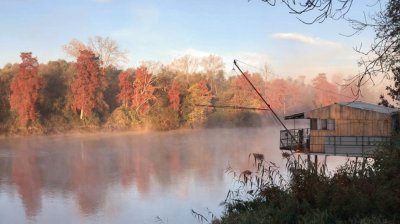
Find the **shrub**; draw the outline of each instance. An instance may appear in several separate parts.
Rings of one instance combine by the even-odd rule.
[[[280,174],[278,168],[272,163],[267,163],[262,155],[253,153],[255,171],[246,171],[234,176],[241,186],[234,194],[230,193],[225,202],[225,211],[218,223],[309,223],[400,223],[400,137],[395,137],[391,144],[384,147],[376,152],[372,159],[360,161],[349,161],[331,174],[326,172],[323,166],[318,168],[311,162],[298,161],[290,154],[286,154],[289,177],[285,178]]]
[[[141,125],[142,123],[140,119],[139,119],[137,115],[134,111],[127,107],[122,106],[117,108],[116,108],[109,117],[105,125],[106,128],[113,129],[126,129]]]
[[[241,111],[237,113],[234,119],[234,123],[236,126],[245,127],[258,127],[262,125],[262,121],[260,116],[258,113],[250,111]]]
[[[178,113],[169,107],[155,107],[153,108],[152,108],[149,114],[146,118],[146,122],[150,127],[151,129],[158,130],[164,130],[162,131],[176,129],[179,127],[179,118]]]

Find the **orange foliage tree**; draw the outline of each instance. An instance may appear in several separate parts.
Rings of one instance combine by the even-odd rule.
[[[32,53],[30,52],[20,54],[22,62],[19,66],[19,70],[16,76],[12,79],[10,87],[11,92],[10,99],[10,103],[11,109],[16,110],[19,116],[20,125],[25,126],[27,125],[29,121],[34,121],[38,118],[38,114],[36,109],[35,104],[38,99],[39,91],[43,84],[42,79],[38,75],[38,64],[37,59],[32,57]]]
[[[189,104],[193,109],[188,115],[188,122],[192,124],[199,124],[203,122],[207,118],[207,114],[208,108],[200,107],[196,105],[210,105],[213,97],[210,90],[207,85],[205,80],[203,80],[191,86],[188,90],[189,95],[188,96],[188,100]]]
[[[95,107],[98,107],[104,104],[101,80],[101,76],[99,66],[99,62],[98,58],[94,54],[94,53],[88,50],[81,50],[76,65],[77,69],[77,73],[71,85],[71,90],[73,97],[73,101],[72,105],[74,109],[80,110],[80,117],[82,120],[85,114],[90,115]]]
[[[275,111],[284,115],[291,113],[297,112],[300,110],[306,110],[310,109],[308,101],[310,101],[308,96],[308,92],[303,76],[295,80],[291,79],[275,79],[271,80],[266,83],[266,90],[267,100]]]
[[[254,90],[248,82],[243,76],[236,76],[232,81],[231,85],[230,87],[233,94],[233,96],[231,100],[231,104],[236,106],[240,106],[259,107],[262,105],[258,95],[257,97],[255,90],[254,92]],[[261,87],[263,82],[262,78],[258,75],[252,75],[247,72],[245,72],[246,77],[249,78],[259,92],[262,92]]]
[[[179,111],[180,105],[180,96],[181,88],[179,82],[178,82],[175,80],[174,80],[171,85],[171,87],[169,91],[168,90],[168,94],[170,105],[170,106],[175,112]]]
[[[285,105],[289,95],[290,90],[289,89],[288,83],[286,80],[282,79],[276,79],[269,81],[266,85],[267,99],[273,109],[280,113],[284,113],[286,105]]]
[[[141,66],[136,70],[135,75],[135,80],[133,83],[133,89],[134,87],[132,98],[132,103],[131,107],[139,114],[145,114],[149,111],[150,107],[150,102],[155,99],[154,92],[156,88],[154,85],[154,81],[155,81],[154,77],[148,72],[146,67],[145,66]]]
[[[133,94],[133,84],[131,80],[130,79],[130,72],[128,71],[124,71],[120,73],[119,78],[119,84],[120,92],[117,97],[117,99],[123,106],[128,107],[130,104]]]

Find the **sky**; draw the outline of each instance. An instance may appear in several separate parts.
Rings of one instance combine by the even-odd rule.
[[[328,20],[321,24],[305,25],[283,5],[272,7],[260,0],[115,0],[0,0],[0,68],[9,63],[18,63],[20,52],[31,51],[41,63],[59,59],[74,60],[63,52],[62,46],[75,39],[86,43],[90,37],[98,36],[109,37],[117,42],[121,49],[128,52],[128,61],[122,67],[136,67],[143,61],[159,61],[167,64],[177,57],[187,54],[202,56],[213,54],[223,57],[227,72],[233,67],[234,58],[260,69],[267,65],[276,76],[289,76],[294,77],[302,75],[309,77],[324,72],[333,75],[349,76],[358,72],[357,61],[360,56],[352,49],[361,44],[368,46],[375,36],[370,30],[351,37],[342,36],[353,32],[349,24],[342,20]],[[376,0],[355,1],[347,16],[362,19],[364,11],[374,12],[379,6],[371,6]],[[313,15],[306,15],[302,20],[310,20]],[[251,66],[243,65],[245,70],[251,70]]]

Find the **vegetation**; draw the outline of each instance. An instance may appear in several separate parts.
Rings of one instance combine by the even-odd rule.
[[[396,136],[390,145],[385,146],[371,158],[360,161],[349,161],[332,173],[327,172],[326,167],[297,159],[292,154],[285,154],[287,161],[287,177],[280,174],[277,167],[272,163],[267,163],[262,155],[256,153],[251,156],[254,160],[254,171],[247,170],[238,175],[233,173],[240,186],[237,190],[229,192],[225,203],[225,211],[221,219],[214,219],[213,223],[250,223],[254,224],[261,223],[400,223],[400,217],[400,162],[400,136]]]
[[[9,64],[0,69],[0,134],[42,134],[64,132],[74,130],[96,130],[100,129],[121,130],[150,128],[156,130],[167,130],[185,127],[246,126],[260,126],[269,120],[268,111],[248,111],[234,110],[229,106],[257,108],[263,108],[263,104],[242,76],[225,73],[221,57],[213,55],[202,58],[198,58],[187,55],[174,60],[171,64],[164,65],[154,62],[146,62],[137,68],[119,69],[112,64],[117,64],[118,52],[106,54],[117,55],[103,63],[101,58],[107,57],[96,53],[82,43],[71,42],[68,49],[72,55],[76,55],[76,62],[60,60],[41,65],[31,52],[21,54],[22,60],[20,64]],[[269,101],[276,112],[281,115],[326,105],[338,101],[348,101],[353,99],[351,93],[345,89],[341,88],[328,79],[326,74],[320,74],[309,83],[304,82],[304,76],[297,79],[266,79],[268,74],[261,72],[247,72],[246,76],[250,79]],[[102,55],[108,50],[101,50]],[[109,67],[103,67],[106,62]],[[369,93],[363,93],[367,98]],[[225,106],[221,110],[218,106]],[[110,42],[115,46],[116,42]]]
[[[11,109],[16,111],[18,115],[20,125],[24,126],[28,124],[28,122],[35,122],[38,116],[37,114],[37,110],[35,106],[38,96],[39,91],[42,85],[42,81],[40,77],[38,77],[38,64],[36,58],[32,58],[31,53],[22,53],[21,55],[22,63],[20,64],[19,71],[12,79],[10,87],[11,91],[10,98],[10,105]]]
[[[293,154],[284,154],[288,176],[281,175],[275,164],[266,162],[263,155],[256,154],[251,155],[254,160],[254,171],[246,170],[238,175],[233,172],[235,178],[240,186],[237,190],[229,192],[224,204],[225,212],[219,220],[213,217],[211,223],[354,223],[400,223],[400,136],[394,136],[391,143],[382,147],[371,158],[360,161],[350,160],[332,173],[328,173],[325,166],[302,160],[299,156],[296,160]],[[400,88],[399,81],[399,15],[400,6],[399,1],[388,1],[381,11],[362,21],[347,19],[346,15],[354,0],[313,0],[305,2],[296,0],[290,1],[261,0],[273,6],[278,2],[286,5],[292,13],[299,15],[313,12],[317,14],[310,23],[321,22],[328,18],[338,19],[343,18],[351,22],[357,33],[367,28],[372,28],[376,34],[375,40],[366,52],[358,51],[364,54],[359,63],[361,68],[360,74],[351,79],[359,87],[364,85],[366,81],[378,76],[383,76],[394,79],[394,85],[387,87],[389,97],[398,105]],[[320,75],[312,81],[312,86],[331,89],[330,84],[325,81],[325,75]],[[323,95],[314,98],[314,105],[318,105],[318,101],[324,101],[327,95]],[[380,104],[393,107],[382,95]],[[194,214],[199,220],[209,222],[206,218],[199,214]],[[378,0],[377,4],[382,3]]]

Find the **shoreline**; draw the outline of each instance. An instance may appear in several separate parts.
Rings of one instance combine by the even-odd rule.
[[[148,128],[117,129],[98,128],[94,129],[73,129],[66,131],[62,132],[62,131],[43,133],[25,133],[21,134],[21,133],[17,134],[1,133],[0,136],[0,140],[7,139],[15,139],[27,137],[55,137],[66,136],[64,137],[72,136],[76,136],[83,135],[87,136],[94,135],[117,134],[134,134],[157,133],[163,133],[168,134],[166,133],[184,132],[205,129],[218,129],[223,128],[221,129],[242,128],[259,128],[269,126],[271,126],[267,124],[263,124],[259,126],[233,126],[227,125],[223,126],[203,127],[183,127],[175,129],[165,130],[156,130]]]

